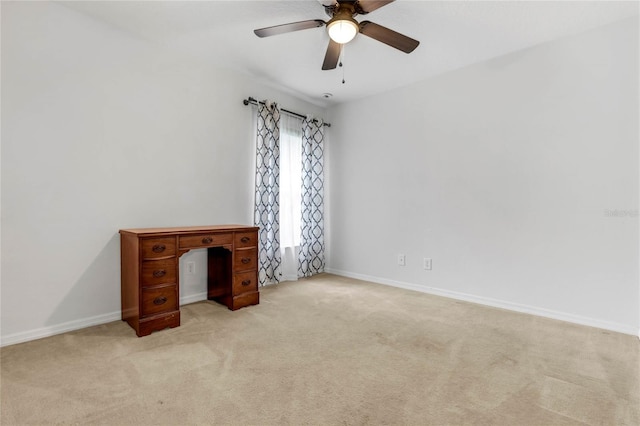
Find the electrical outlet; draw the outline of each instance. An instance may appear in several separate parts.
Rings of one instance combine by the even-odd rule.
[[[423,261],[423,266],[425,270],[432,270],[432,259],[430,258],[424,258]]]
[[[194,261],[190,261],[188,262],[187,263],[187,273],[190,274],[195,274],[195,263]]]
[[[406,264],[406,258],[404,254],[398,254],[398,265],[403,266],[407,265]]]

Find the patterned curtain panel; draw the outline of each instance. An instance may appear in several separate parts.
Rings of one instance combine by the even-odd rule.
[[[281,257],[279,239],[280,234],[279,225],[279,141],[280,111],[276,103],[265,102],[265,105],[259,104],[257,109],[256,178],[255,206],[254,221],[255,225],[260,227],[259,234],[259,280],[261,285],[280,282],[281,273]]]
[[[299,253],[298,276],[307,277],[324,271],[325,262],[324,251],[324,225],[323,216],[324,206],[323,199],[324,195],[323,156],[324,128],[323,123],[308,118],[303,121],[302,156],[302,209],[301,232],[301,243]]]

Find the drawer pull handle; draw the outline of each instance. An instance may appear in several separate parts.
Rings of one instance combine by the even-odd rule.
[[[206,237],[202,239],[202,243],[205,244],[207,244],[212,243],[213,239],[210,237]]]
[[[242,237],[241,240],[242,243],[246,243],[250,241],[250,238],[245,236],[246,237]]]
[[[245,257],[241,259],[241,262],[244,264],[248,264],[251,260],[250,258]]]
[[[152,302],[156,305],[161,305],[167,302],[167,298],[163,296],[153,299],[155,300]]]
[[[166,248],[167,247],[163,244],[157,244],[152,247],[152,251],[156,253],[160,253],[163,252]]]
[[[251,284],[251,280],[245,280],[240,283],[244,286],[249,286]]]
[[[157,278],[158,278],[162,277],[166,275],[166,270],[156,270],[153,272],[153,276]]]

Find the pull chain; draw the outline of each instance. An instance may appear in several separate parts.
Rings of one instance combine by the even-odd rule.
[[[345,52],[345,47],[343,44],[341,51],[341,59],[338,66],[342,68],[342,84],[345,84],[345,66],[344,68],[343,63]]]

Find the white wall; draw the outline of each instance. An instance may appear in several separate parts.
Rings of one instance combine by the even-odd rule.
[[[639,328],[638,217],[638,18],[634,18],[571,37],[461,69],[399,90],[339,106],[331,111],[333,145],[330,152],[331,188],[329,270],[346,275],[636,334]],[[422,258],[433,257],[433,271],[422,269]],[[397,253],[407,254],[407,266],[396,264]]]
[[[247,96],[276,99],[286,108],[322,115],[320,109],[257,83],[239,73],[211,67],[157,47],[52,2],[2,2],[2,248],[2,344],[8,344],[120,318],[119,228],[139,227],[252,223],[253,168],[256,154],[250,140],[251,108],[241,104]],[[204,252],[191,252],[180,259],[198,261],[198,275],[182,278],[181,298],[187,301],[199,298],[206,289]]]
[[[634,333],[639,327],[638,218],[605,216],[605,211],[638,211],[638,23],[635,19],[477,65],[400,90],[338,107],[332,113],[327,152],[328,266],[336,272]],[[277,99],[291,109],[321,114],[321,110],[234,72],[212,67],[154,46],[51,2],[2,2],[1,246],[1,329],[2,345],[120,318],[119,228],[132,227],[251,222],[253,147],[248,141],[251,110],[240,102],[248,96]],[[204,292],[204,252],[191,252],[180,261],[196,260],[199,274],[182,278],[182,300],[195,300]],[[421,270],[422,257],[434,258],[434,271]],[[399,251],[408,255],[405,268],[395,264]]]

